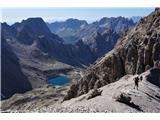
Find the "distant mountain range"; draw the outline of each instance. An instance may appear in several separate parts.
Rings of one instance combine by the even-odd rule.
[[[98,21],[88,24],[85,20],[69,19],[63,22],[46,23],[52,32],[58,35],[63,38],[65,44],[75,44],[77,41],[82,40],[91,50],[94,54],[95,54],[96,58],[100,57],[113,48],[119,37],[123,35],[122,34],[130,28],[134,26],[135,24],[132,20],[127,18],[121,17],[109,17],[111,18],[104,17]],[[75,26],[77,27],[72,27]]]
[[[47,23],[47,25],[51,31],[52,32],[56,34],[57,34],[64,39],[64,43],[74,44],[76,42],[80,39],[87,38],[87,36],[88,36],[94,32],[98,32],[103,30],[101,29],[112,29],[116,31],[118,33],[123,32],[128,28],[134,25],[132,19],[136,19],[138,22],[138,17],[133,17],[130,19],[122,17],[111,17],[109,18],[105,17],[97,21],[90,24],[86,23],[88,22],[84,20],[73,19],[73,18],[68,19],[65,21],[59,22]],[[100,28],[101,30],[99,30]]]

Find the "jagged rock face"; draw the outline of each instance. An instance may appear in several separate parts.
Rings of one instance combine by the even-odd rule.
[[[122,39],[120,39],[114,49],[106,55],[106,56],[99,60],[85,72],[84,77],[77,83],[76,84],[77,88],[74,92],[74,94],[71,94],[72,89],[70,90],[70,94],[67,95],[66,100],[80,95],[86,93],[95,86],[97,81],[100,81],[102,87],[103,86],[112,82],[116,81],[120,78],[126,74],[139,74],[145,71],[147,68],[156,67],[160,68],[160,10],[156,9],[155,11],[146,17],[143,18],[134,28],[130,30],[126,33],[125,34]],[[93,79],[94,79],[93,83],[89,84],[92,80]],[[92,87],[90,86],[88,85],[92,85]],[[75,94],[76,91],[77,94]]]
[[[2,75],[1,80],[1,100],[6,99],[12,96],[13,94],[18,93],[22,93],[32,89],[32,87],[29,81],[25,75],[23,73],[20,66],[19,61],[19,60],[12,50],[10,46],[7,43],[3,37],[1,40],[2,55],[1,58],[1,68],[2,66],[1,75]]]
[[[133,21],[123,17],[117,17],[105,18],[105,17],[101,19],[101,20],[88,25],[78,31],[76,34],[77,37],[82,39],[86,45],[88,45],[97,58],[101,57],[108,52],[113,49],[117,41],[123,34],[127,29],[129,29],[135,25],[133,22]]]
[[[142,19],[138,25],[132,30],[129,32],[125,39],[124,39],[116,45],[119,46],[125,42],[126,44],[123,46],[127,48],[122,51],[126,51],[122,54],[124,54],[124,56],[130,55],[128,49],[133,48],[135,48],[131,51],[135,52],[133,57],[132,55],[132,61],[127,60],[128,58],[124,59],[125,63],[128,62],[131,64],[135,65],[134,66],[131,70],[126,70],[131,66],[127,64],[125,64],[125,70],[126,74],[131,73],[131,74],[138,73],[138,74],[144,72],[146,67],[148,66],[152,67],[156,65],[153,64],[159,63],[160,57],[160,45],[159,47],[160,41],[160,27],[159,29],[160,23],[160,13],[157,11],[155,11],[148,16]]]
[[[103,30],[103,32],[102,33],[96,32],[93,33],[85,40],[84,41],[85,44],[88,45],[91,50],[95,55],[98,58],[102,56],[109,51],[112,50],[117,41],[120,36],[121,35],[117,33],[113,30],[107,29],[109,30]]]

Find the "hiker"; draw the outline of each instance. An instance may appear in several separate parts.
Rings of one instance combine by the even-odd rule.
[[[143,80],[143,76],[140,76],[139,80],[140,78],[141,82]]]
[[[134,89],[137,88],[138,91],[138,89],[139,77],[138,76],[134,78],[134,84],[135,82]]]

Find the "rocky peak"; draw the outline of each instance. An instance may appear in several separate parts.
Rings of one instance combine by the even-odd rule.
[[[75,24],[79,25],[86,24],[87,25],[88,24],[85,20],[81,20],[71,18],[69,19],[68,20],[67,18],[66,23],[71,24]]]
[[[158,6],[156,9],[155,7],[155,11],[160,12],[160,8]]]
[[[127,27],[128,29],[129,25],[130,27],[135,25],[135,22],[134,24],[133,20],[120,16],[118,17],[113,17],[109,18],[105,17],[101,19],[98,23],[98,25],[100,25],[102,27],[110,28],[114,29],[117,33],[123,33]]]
[[[43,20],[42,18],[28,18],[27,20],[23,20],[21,23],[21,27],[18,29],[19,31],[24,29],[27,28],[31,30],[32,33],[33,31],[33,34],[40,35],[46,34],[50,33],[50,31],[46,24]]]
[[[15,32],[16,34],[16,29],[13,28],[15,27],[12,27],[5,22],[3,23],[1,23],[1,31],[5,38],[7,39],[11,39],[14,34]]]
[[[60,31],[69,30],[76,30],[80,29],[82,25],[87,25],[88,24],[85,20],[81,20],[70,18],[65,21],[59,22],[55,22],[48,24],[50,23],[47,24],[51,31],[57,33]]]
[[[105,23],[110,21],[110,18],[104,17],[101,19],[100,18],[99,24],[105,24]]]
[[[21,43],[28,45],[31,45],[33,42],[35,40],[40,36],[48,34],[52,34],[51,33],[49,29],[46,25],[42,18],[29,18],[26,20],[24,20],[20,23],[16,23],[11,26],[10,27],[7,31],[14,30],[14,34],[13,34],[16,39]],[[11,31],[10,33],[12,33]]]

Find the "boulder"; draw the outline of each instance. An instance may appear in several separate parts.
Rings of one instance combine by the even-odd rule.
[[[131,100],[131,98],[128,94],[124,93],[121,93],[114,97],[114,98],[116,101],[127,104],[130,104]]]
[[[88,97],[87,95],[87,100],[91,99],[97,96],[101,95],[102,91],[103,90],[97,89],[93,89],[89,95]]]

